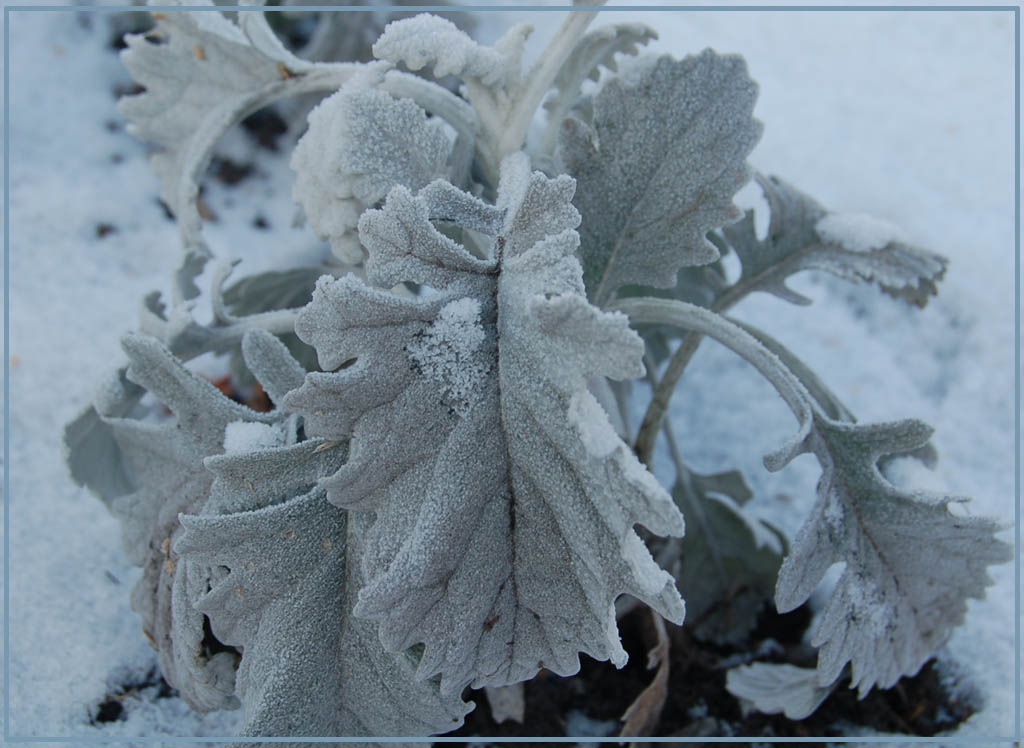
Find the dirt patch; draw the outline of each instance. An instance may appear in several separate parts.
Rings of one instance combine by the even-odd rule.
[[[695,641],[688,629],[668,626],[672,642],[669,694],[659,725],[650,737],[842,737],[842,724],[862,726],[880,731],[928,737],[955,727],[975,712],[974,705],[946,690],[932,660],[915,677],[902,679],[892,690],[874,690],[860,702],[853,690],[840,686],[813,715],[797,723],[781,715],[743,714],[738,700],[725,690],[725,678],[728,667],[755,660],[765,661],[814,666],[815,651],[801,642],[812,617],[806,606],[784,616],[769,610],[762,614],[749,646],[741,648],[717,647]],[[539,737],[566,737],[566,715],[574,709],[597,721],[619,720],[631,702],[650,683],[654,673],[645,669],[646,652],[654,642],[654,630],[643,607],[620,620],[620,634],[630,662],[621,670],[581,655],[581,672],[566,679],[544,671],[525,685],[526,719],[523,725],[511,722],[494,724],[483,692],[470,692],[467,697],[477,702],[477,708],[467,716],[464,727],[446,736]]]
[[[94,726],[123,720],[127,718],[124,702],[130,699],[150,701],[160,699],[176,697],[179,693],[165,681],[158,666],[154,665],[142,679],[127,681],[108,692],[90,711],[89,722]]]

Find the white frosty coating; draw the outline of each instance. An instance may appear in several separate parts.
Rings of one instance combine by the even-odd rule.
[[[224,450],[226,454],[235,454],[273,448],[284,444],[284,433],[277,425],[240,421],[236,421],[228,424],[225,429]]]
[[[355,230],[361,213],[386,195],[393,185],[401,184],[415,190],[444,174],[451,143],[438,119],[428,121],[425,111],[411,100],[395,98],[372,86],[380,80],[372,69],[320,103],[308,116],[309,127],[294,149],[291,165],[296,174],[292,200],[302,206],[311,225],[321,238],[330,240],[334,252],[340,259],[353,264],[363,260],[362,252]]]
[[[486,85],[507,86],[516,82],[520,74],[520,63],[524,41],[534,28],[529,24],[515,25],[491,47],[480,46],[450,21],[430,14],[422,14],[389,23],[382,35],[373,46],[373,53],[377,58],[395,63],[404,62],[410,70],[417,71],[432,63],[434,76],[440,78],[449,75],[477,78]]]
[[[392,652],[423,642],[418,677],[441,675],[441,693],[459,693],[464,685],[505,685],[533,677],[541,667],[566,676],[579,671],[579,651],[621,666],[627,659],[616,629],[614,598],[627,592],[678,624],[685,610],[670,574],[659,568],[633,527],[640,524],[659,535],[682,535],[683,519],[668,494],[623,443],[599,459],[581,440],[579,430],[597,411],[570,427],[567,411],[574,394],[586,391],[587,376],[626,378],[642,375],[643,342],[623,315],[603,312],[586,302],[576,250],[578,215],[571,203],[574,180],[564,175],[552,179],[531,170],[528,157],[520,152],[503,160],[496,207],[503,215],[481,223],[499,248],[500,264],[468,262],[464,246],[442,248],[430,238],[430,219],[439,216],[473,226],[490,210],[467,194],[458,201],[433,201],[394,187],[382,209],[368,211],[358,226],[376,277],[394,281],[433,266],[430,285],[437,293],[410,298],[374,288],[351,276],[320,282],[294,328],[301,339],[315,346],[323,368],[356,357],[351,368],[307,375],[304,385],[285,396],[283,405],[306,417],[307,434],[331,440],[349,438],[349,460],[322,483],[329,501],[343,509],[375,513],[361,567],[366,576],[353,615],[379,621],[380,642]],[[440,378],[458,394],[470,389],[465,380],[452,379],[451,361],[468,355],[489,364],[461,415],[439,391]]]
[[[829,213],[817,222],[814,229],[824,241],[840,245],[848,250],[856,252],[866,252],[881,249],[890,244],[907,241],[905,235],[899,227],[887,221],[866,214],[854,213]]]
[[[842,531],[844,516],[844,511],[840,502],[834,500],[828,502],[824,510],[824,516],[825,520],[833,530],[837,533]]]
[[[608,456],[622,443],[615,433],[602,406],[588,390],[575,392],[570,400],[567,416],[570,423],[576,429],[588,453],[593,457],[601,459]]]
[[[860,620],[865,621],[875,635],[881,636],[885,633],[891,614],[884,598],[877,586],[870,577],[865,577],[856,583],[852,583],[847,587],[851,607]]]
[[[473,355],[485,340],[485,332],[480,322],[480,303],[469,296],[446,304],[440,311],[438,316],[421,338],[409,345],[408,352],[427,377],[440,383],[453,408],[460,416],[464,416],[476,401],[488,369],[486,363]]]

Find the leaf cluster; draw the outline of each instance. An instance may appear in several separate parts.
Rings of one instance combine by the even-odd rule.
[[[752,116],[757,90],[741,57],[708,51],[681,59],[636,53],[657,34],[637,24],[587,31],[596,11],[572,13],[535,66],[523,72],[524,24],[485,47],[442,17],[421,15],[392,22],[373,46],[374,62],[314,63],[286,49],[259,10],[224,14],[169,10],[156,13],[159,46],[131,36],[123,60],[146,91],[121,103],[136,135],[160,147],[153,161],[165,200],[178,218],[184,250],[168,306],[155,291],[144,300],[140,331],[122,339],[128,362],[105,380],[92,404],[64,430],[69,471],[121,520],[126,554],[145,571],[131,598],[168,680],[196,710],[244,707],[246,736],[425,735],[456,729],[470,707],[464,689],[515,686],[545,669],[567,676],[579,671],[579,653],[624,665],[616,621],[633,600],[656,616],[658,675],[625,716],[624,736],[653,728],[665,699],[669,644],[661,618],[689,625],[699,641],[743,643],[769,597],[782,612],[804,603],[832,563],[846,564],[811,641],[821,651],[815,671],[759,664],[729,673],[730,690],[764,710],[806,717],[847,674],[862,694],[917,671],[963,618],[967,598],[984,594],[987,566],[1009,558],[995,522],[950,513],[956,498],[898,489],[884,478],[879,463],[898,455],[929,456],[930,429],[916,420],[862,425],[811,370],[767,333],[729,319],[725,312],[754,290],[809,304],[785,282],[808,268],[878,285],[888,295],[922,307],[936,291],[948,261],[908,244],[896,229],[867,218],[830,212],[781,179],[756,175],[772,213],[764,240],[732,198],[754,173],[746,161],[763,128]],[[218,264],[209,293],[213,322],[195,320],[196,278],[215,251],[204,242],[196,203],[199,181],[221,134],[247,114],[275,100],[314,92],[323,95],[293,153],[294,199],[336,256],[319,267],[288,266],[225,285],[237,261]],[[764,462],[773,471],[807,451],[822,464],[817,503],[793,542],[744,508],[752,492],[737,471],[705,476],[688,469],[663,414],[701,337],[712,337],[749,361],[775,386],[798,420],[798,432]],[[186,368],[186,361],[205,352],[230,354],[235,375],[260,383],[275,407],[264,414],[232,401]],[[678,478],[668,491],[647,470],[660,433],[669,440]],[[647,375],[655,393],[637,432],[629,428],[629,381]],[[542,138],[527,148],[527,132],[537,112],[547,113]],[[720,258],[731,252],[740,260],[740,276],[729,279]],[[427,78],[456,78],[456,91]]]

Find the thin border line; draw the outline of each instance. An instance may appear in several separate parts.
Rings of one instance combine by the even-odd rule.
[[[10,74],[10,37],[9,32],[10,8],[4,7],[4,141],[3,145],[4,163],[4,336],[3,352],[4,386],[3,391],[4,413],[3,423],[4,431],[3,460],[4,538],[4,667],[3,671],[4,693],[4,740],[10,740],[10,579],[10,520],[9,513],[10,491],[10,378],[9,374],[10,350],[10,293],[9,233],[10,229],[9,210],[10,197],[9,190],[9,170],[10,166],[9,149],[10,127],[9,114]]]
[[[977,5],[922,6],[878,5],[863,6],[853,5],[791,5],[769,6],[745,5],[700,5],[696,6],[664,5],[613,6],[519,5],[492,5],[422,5],[326,6],[322,5],[276,6],[161,6],[161,11],[252,11],[275,12],[290,11],[373,12],[456,12],[557,12],[594,10],[604,12],[663,11],[703,12],[708,11],[764,11],[771,12],[794,11],[816,12],[891,11],[895,12],[936,11],[985,12],[1018,11],[1020,7],[1009,5]],[[150,12],[153,6],[127,6],[51,5],[35,6],[13,5],[5,8],[16,11],[58,11],[121,12]]]
[[[1020,6],[949,6],[922,6],[790,5],[784,6],[720,5],[698,6],[542,6],[448,5],[444,6],[414,6],[418,12],[496,12],[600,10],[604,12],[637,11],[855,12],[870,11],[919,12],[1013,12],[1015,21],[1015,233],[1015,287],[1014,291],[1015,365],[1015,539],[1015,654],[1016,668],[1014,737],[928,737],[895,735],[863,737],[774,737],[752,736],[679,738],[630,738],[635,743],[729,743],[754,741],[764,743],[945,743],[968,744],[989,742],[1016,743],[1022,739],[1020,702],[1021,688],[1021,518],[1020,495],[1021,483],[1020,274]],[[4,503],[4,738],[6,742],[105,743],[138,742],[142,743],[171,742],[188,743],[295,742],[295,737],[268,738],[252,737],[141,737],[101,738],[10,736],[10,461],[9,457],[10,413],[10,306],[9,243],[10,33],[10,11],[35,12],[152,12],[149,6],[96,6],[84,5],[38,6],[4,5],[4,11],[4,375],[3,499]],[[573,742],[626,743],[621,737],[433,737],[370,737],[375,742],[456,743],[487,741],[499,743]],[[163,10],[188,11],[331,11],[370,12],[409,11],[411,7],[398,5],[346,7],[309,5],[305,6],[165,6]],[[367,737],[305,737],[299,742],[316,743],[336,742],[345,743],[366,742]]]
[[[1015,625],[1016,663],[1016,677],[1014,685],[1015,699],[1015,735],[1018,741],[1022,739],[1021,712],[1021,599],[1021,387],[1021,341],[1020,332],[1021,310],[1021,295],[1020,228],[1021,224],[1020,143],[1020,106],[1021,102],[1020,79],[1020,7],[1014,9],[1015,25],[1015,69],[1014,73],[1015,87],[1015,131],[1014,150],[1016,170],[1015,177],[1015,300],[1014,311],[1015,345],[1014,368],[1015,396],[1014,426],[1015,442],[1015,569],[1014,573],[1016,605]]]
[[[774,736],[704,737],[670,737],[636,738],[579,736],[573,737],[518,737],[496,736],[452,737],[439,736],[429,737],[281,737],[273,738],[243,737],[199,738],[133,737],[97,739],[65,737],[13,737],[12,742],[37,743],[43,742],[68,743],[95,743],[99,744],[127,742],[138,743],[172,742],[193,743],[251,743],[255,741],[267,743],[364,743],[368,740],[379,743],[447,743],[452,744],[473,742],[512,743],[572,743],[587,742],[611,744],[640,743],[809,743],[918,744],[969,744],[1016,743],[1016,737],[931,737],[892,735],[853,737],[778,737]]]

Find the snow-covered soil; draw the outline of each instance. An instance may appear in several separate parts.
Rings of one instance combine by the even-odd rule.
[[[653,26],[662,37],[653,47],[679,56],[705,48],[742,53],[762,90],[756,112],[766,131],[751,160],[759,170],[782,176],[833,209],[872,214],[898,225],[912,242],[948,256],[952,264],[938,296],[924,311],[909,309],[872,289],[809,276],[793,284],[816,302],[804,309],[762,295],[745,301],[735,314],[772,332],[816,369],[862,421],[917,417],[934,425],[941,459],[936,473],[907,475],[923,484],[974,497],[968,511],[1014,521],[1014,18],[1011,11],[706,12],[607,12],[596,22],[641,21]],[[80,737],[230,735],[237,726],[238,714],[196,715],[178,698],[157,698],[153,687],[125,697],[125,720],[90,724],[105,696],[127,682],[143,682],[156,662],[127,600],[138,572],[123,558],[115,520],[66,477],[60,446],[60,430],[89,400],[98,376],[121,361],[118,335],[134,328],[141,296],[166,284],[178,257],[178,232],[162,211],[144,147],[127,135],[115,107],[115,87],[131,83],[109,45],[108,21],[101,13],[17,11],[10,14],[10,385],[9,442],[10,730],[13,735]],[[817,466],[806,456],[779,474],[766,474],[759,459],[787,436],[794,423],[768,385],[722,349],[706,343],[685,376],[671,411],[683,452],[698,471],[742,467],[756,492],[755,507],[763,515],[794,533],[813,500]],[[205,199],[220,219],[205,230],[215,252],[245,258],[240,270],[265,268],[285,257],[311,257],[324,250],[310,232],[293,228],[287,153],[271,154],[237,131],[226,140],[224,153],[241,162],[257,159],[257,174],[230,188],[211,181]],[[1014,564],[996,567],[986,600],[971,601],[968,619],[942,654],[963,687],[983,695],[984,707],[957,732],[962,736],[1008,736],[1014,731]],[[565,14],[502,12],[481,18],[480,37],[492,41],[507,21],[531,20],[538,29],[530,49],[535,55]],[[672,481],[672,469],[664,459],[656,467],[660,479]],[[756,188],[742,193],[748,205],[760,206]]]

